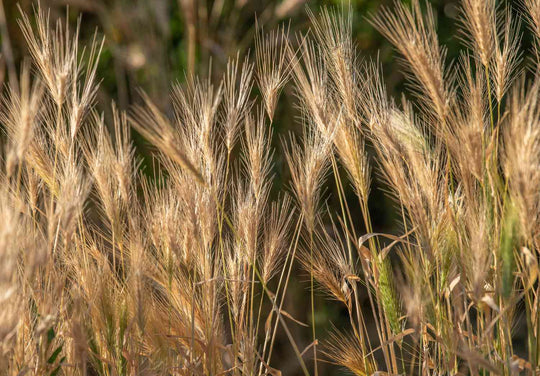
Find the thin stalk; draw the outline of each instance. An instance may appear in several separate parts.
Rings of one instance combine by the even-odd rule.
[[[253,333],[253,307],[255,296],[254,294],[255,290],[255,282],[256,284],[255,277],[255,272],[256,254],[255,249],[253,246],[252,251],[253,254],[251,262],[252,266],[252,272],[250,294],[250,298],[249,325],[249,333]]]
[[[278,312],[281,312],[284,303],[291,272],[292,270],[292,266],[294,262],[297,248],[300,235],[302,220],[303,222],[303,214],[300,214],[297,224],[296,229],[296,233],[294,243],[293,241],[294,246],[292,252],[291,261],[290,261],[286,279],[285,280],[285,284],[283,288],[283,292]],[[270,364],[276,332],[277,332],[278,321],[276,320],[275,324],[271,338],[268,357],[267,364]],[[276,292],[276,296],[277,296],[283,275],[283,273],[286,269],[284,266],[278,287],[278,289]]]
[[[332,152],[331,157],[332,166],[338,192],[338,196],[342,213],[343,223],[346,233],[350,233],[350,229],[354,238],[356,239],[356,233],[353,226],[349,229],[347,218],[351,224],[353,223],[351,217],[349,208],[346,201],[342,182],[335,158],[335,156]],[[365,329],[365,321],[359,307],[357,286],[355,283],[354,290],[354,302],[358,328],[357,328],[353,321],[353,314],[350,308],[348,308],[352,327],[360,345],[363,353],[367,353],[365,346],[365,339],[363,330]],[[351,246],[349,236],[346,236],[347,248],[348,248],[349,262],[354,271],[354,265]],[[368,345],[371,349],[371,345],[368,336]],[[364,358],[364,368],[366,365],[366,361]]]
[[[492,105],[493,107],[492,100],[491,86],[489,72],[489,67],[486,63],[485,68],[485,73],[487,88],[489,105],[490,117],[491,129],[492,133],[494,129],[494,115]]]
[[[273,303],[273,309],[277,311],[278,319],[281,322],[282,326],[286,333],[292,346],[296,356],[298,359],[303,372],[305,376],[309,376],[309,373],[305,364],[302,358],[301,354],[287,325],[282,316]],[[271,299],[271,295],[266,286],[255,264],[253,267],[259,280],[260,281],[264,291],[270,300]]]
[[[314,370],[315,376],[318,376],[317,357],[317,346],[316,331],[315,314],[314,291],[314,287],[313,264],[313,249],[314,245],[313,236],[313,231],[312,227],[309,231],[310,239],[310,291],[311,309],[312,331],[313,346],[314,360]]]
[[[58,159],[58,150],[57,143],[53,142],[55,147],[55,151],[53,169],[53,174],[51,182],[52,184],[51,191],[50,210],[53,211],[54,205],[54,199],[56,187],[56,174]],[[57,117],[55,133],[55,137],[58,137],[58,130],[60,127],[61,119],[62,115],[61,110],[62,112],[62,104],[57,101]],[[60,194],[57,191],[56,194]],[[54,255],[54,248],[53,253]]]
[[[331,157],[332,167],[334,174],[335,179],[338,193],[338,197],[343,218],[344,226],[347,233],[349,228],[347,220],[347,217],[345,213],[344,204],[344,195],[342,195],[342,188],[340,176],[334,154],[332,152]],[[349,237],[346,237],[346,241],[349,259],[349,262],[352,267],[353,264],[352,251]]]
[[[277,307],[273,303],[273,309],[277,311],[278,318],[283,327],[292,346],[303,371],[306,376],[309,376],[309,373],[307,369],[292,335],[281,315],[279,311],[276,310]],[[231,220],[226,213],[223,211],[223,218],[229,227],[234,236],[235,236],[238,240],[239,236],[234,227]],[[266,285],[262,279],[256,267],[256,265],[252,265],[253,268],[255,268],[255,273],[261,283],[263,290],[270,300],[272,301],[270,292],[267,289]],[[218,205],[220,210],[223,210],[218,200],[214,192],[214,202]]]
[[[233,348],[233,354],[237,353],[237,344],[235,338],[236,338],[235,334],[231,308],[229,287],[226,268],[225,263],[225,258],[223,242],[223,221],[225,201],[226,195],[227,181],[229,172],[230,160],[230,150],[228,150],[227,155],[225,176],[224,180],[225,184],[224,183],[223,201],[218,210],[218,222],[219,244],[220,254],[223,274],[225,290],[226,294],[227,310],[227,314],[231,333],[231,337]],[[234,355],[234,370],[235,375],[238,372],[237,367],[237,357]]]

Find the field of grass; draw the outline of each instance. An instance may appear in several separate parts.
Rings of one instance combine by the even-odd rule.
[[[156,85],[136,90],[136,79],[121,67],[114,71],[117,93],[102,94],[100,65],[118,41],[102,38],[100,30],[81,43],[84,21],[52,17],[50,10],[38,2],[30,13],[21,8],[16,21],[5,15],[1,0],[2,71],[0,181],[0,375],[333,375],[540,375],[540,111],[540,1],[462,0],[456,9],[455,32],[462,49],[451,59],[437,33],[438,18],[430,5],[416,0],[383,6],[360,20],[353,17],[352,5],[302,8],[303,1],[285,1],[254,20],[244,37],[239,34],[244,3],[217,0],[198,7],[188,0],[178,2],[186,25],[184,80],[160,77],[159,68],[142,80]],[[357,22],[367,22],[393,45],[402,60],[393,68],[404,73],[408,84],[390,95],[380,59],[364,56],[354,37]],[[223,13],[235,26],[224,61],[211,63],[214,48],[196,44],[215,31]],[[392,201],[394,225],[386,232],[374,224],[381,192]],[[28,57],[17,59],[9,35],[15,21],[24,37]],[[131,64],[146,64],[146,55],[128,50]],[[297,29],[287,17],[305,17],[309,27]]]

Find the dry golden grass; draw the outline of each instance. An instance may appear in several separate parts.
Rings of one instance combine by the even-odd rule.
[[[326,10],[311,16],[314,31],[291,40],[287,28],[257,36],[255,59],[231,59],[220,83],[191,76],[185,86],[176,85],[172,90],[173,114],[165,115],[149,98],[126,113],[113,107],[111,124],[95,109],[96,71],[103,42],[95,40],[85,57],[78,47],[78,34],[59,21],[52,30],[47,11],[37,8],[35,27],[24,14],[19,21],[31,53],[31,63],[22,64],[17,85],[5,86],[0,115],[5,131],[0,191],[0,374],[13,375],[281,375],[272,362],[278,330],[284,333],[304,375],[317,374],[320,362],[329,361],[357,374],[488,375],[537,374],[540,370],[540,324],[538,266],[540,249],[540,84],[538,48],[531,54],[520,47],[520,29],[515,13],[529,22],[537,47],[540,42],[539,1],[526,1],[523,9],[498,9],[492,0],[463,0],[462,26],[467,49],[450,69],[437,36],[433,12],[413,0],[411,7],[398,3],[371,20],[404,57],[412,87],[399,104],[387,95],[377,64],[360,61],[351,36],[353,19],[347,14]],[[272,202],[272,121],[283,86],[292,84],[301,113],[302,137],[283,138],[286,160],[290,171],[292,196],[284,191]],[[289,327],[303,324],[282,309],[296,263],[310,274],[311,345],[300,349]],[[371,185],[371,165],[388,188],[401,219],[402,234],[373,233],[368,199]],[[320,343],[315,321],[316,282],[333,303],[344,305],[350,324],[330,334],[328,343]],[[152,179],[144,175],[130,135],[131,126],[155,146],[157,171]],[[362,216],[354,219],[345,196],[347,183],[353,187]],[[334,184],[340,206],[336,213],[324,205],[326,188]],[[513,328],[524,320],[527,334],[525,350],[518,347]],[[257,83],[261,96],[253,94]],[[369,157],[366,144],[375,152]]]

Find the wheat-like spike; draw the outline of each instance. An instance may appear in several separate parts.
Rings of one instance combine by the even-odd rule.
[[[525,9],[524,14],[528,22],[528,24],[534,35],[535,43],[534,49],[535,49],[537,63],[536,61],[537,69],[538,69],[540,53],[539,46],[540,48],[540,1],[536,0],[524,0]]]
[[[255,39],[255,52],[257,73],[256,76],[259,87],[264,100],[265,108],[270,119],[272,122],[280,92],[288,80],[295,61],[289,42],[289,31],[290,25],[286,27],[284,25],[277,29],[265,34],[263,29],[258,27]]]
[[[287,248],[291,221],[295,212],[292,206],[290,196],[286,196],[277,202],[273,202],[269,210],[269,214],[267,215],[263,242],[264,246],[261,258],[261,272],[263,280],[267,282],[274,277],[283,261],[283,254]]]
[[[248,60],[248,55],[239,69],[239,55],[234,60],[230,60],[227,65],[227,70],[225,75],[223,88],[224,92],[223,100],[224,104],[224,111],[222,123],[225,130],[225,142],[228,152],[230,153],[238,137],[238,129],[242,118],[245,114],[250,112],[252,104],[249,100],[249,96],[252,88],[252,83],[253,67]]]
[[[427,12],[423,15],[420,6],[419,0],[413,0],[410,8],[400,2],[396,3],[394,11],[384,7],[371,21],[374,26],[395,46],[404,57],[413,75],[413,79],[422,98],[426,100],[426,104],[437,116],[441,121],[446,118],[451,101],[452,81],[444,65],[446,50],[439,45],[435,28],[435,21],[432,8],[428,6]]]
[[[70,110],[69,123],[71,139],[74,139],[83,122],[85,116],[89,111],[93,104],[98,88],[96,81],[96,73],[101,53],[104,45],[104,38],[99,42],[96,40],[97,34],[94,34],[88,58],[89,62],[83,75],[84,81],[79,89],[79,79],[77,79],[82,72],[83,66],[84,50],[80,60],[75,60],[73,69],[75,77],[71,82],[71,93],[69,103]]]
[[[11,88],[6,96],[2,98],[2,105],[4,109],[0,115],[0,121],[5,125],[10,145],[7,158],[7,170],[8,176],[12,175],[14,171],[14,166],[23,161],[26,153],[33,139],[34,130],[39,122],[39,116],[42,110],[41,106],[43,97],[43,84],[38,80],[31,82],[30,73],[30,68],[26,62],[22,68],[20,82],[20,91],[18,92]]]
[[[336,91],[343,104],[343,108],[348,121],[358,126],[358,101],[360,86],[359,80],[360,76],[358,69],[358,63],[355,49],[351,38],[352,30],[352,12],[349,8],[345,14],[339,14],[335,11],[324,9],[320,17],[317,18],[310,10],[308,13],[313,24],[318,43],[324,47],[325,59],[332,79],[336,87]]]
[[[130,119],[133,126],[138,131],[170,158],[176,162],[181,166],[190,172],[197,181],[204,184],[204,180],[201,174],[195,167],[182,150],[182,143],[179,139],[168,120],[150,100],[147,96],[144,95],[146,107],[138,106],[134,108]]]
[[[331,298],[335,299],[343,303],[347,307],[351,309],[353,289],[350,288],[351,283],[356,283],[357,273],[353,266],[348,260],[347,251],[343,244],[338,240],[333,239],[332,235],[325,229],[320,231],[316,231],[314,239],[314,247],[318,251],[313,253],[313,260],[311,260],[311,254],[309,249],[302,250],[299,259],[305,269],[309,271],[313,264],[313,273],[314,277],[321,285]],[[307,241],[309,245],[309,239]]]
[[[517,207],[525,237],[535,239],[538,235],[540,215],[540,203],[537,185],[540,180],[539,165],[540,167],[540,131],[537,126],[540,113],[540,109],[538,105],[539,85],[536,81],[533,86],[526,91],[522,83],[512,92],[510,103],[510,111],[507,121],[507,126],[503,135],[504,139],[503,162],[504,170],[508,180],[509,190],[512,200]]]
[[[312,40],[306,37],[298,37],[300,45],[299,51],[302,64],[298,62],[294,64],[294,75],[296,95],[302,106],[302,111],[304,111],[309,119],[313,122],[320,132],[328,135],[332,133],[330,115],[327,106],[329,103],[329,95],[327,66],[323,56],[323,50]]]
[[[346,368],[356,376],[364,376],[371,375],[376,368],[376,364],[371,357],[366,359],[367,356],[362,349],[362,345],[358,343],[358,338],[349,333],[338,331],[336,330],[330,334],[329,342],[325,352],[329,357],[339,365]]]
[[[66,21],[65,27],[59,19],[53,32],[49,27],[50,14],[39,7],[35,12],[37,23],[37,30],[34,32],[31,21],[21,8],[21,18],[19,22],[20,27],[27,42],[33,59],[49,91],[57,106],[62,106],[67,99],[68,89],[78,74],[76,66],[77,62],[78,46],[77,42],[80,26],[80,18],[73,36],[69,33],[69,23]]]
[[[479,57],[482,64],[487,68],[491,62],[492,57],[495,51],[496,25],[496,20],[495,1],[491,0],[463,0],[463,13],[465,26],[467,29],[467,35],[469,35],[471,45],[475,53]]]
[[[291,136],[289,144],[285,143],[285,156],[291,172],[292,184],[295,196],[303,212],[307,226],[312,232],[315,228],[321,190],[321,186],[329,165],[329,155],[332,151],[332,139],[324,136],[320,132],[308,130],[304,136],[304,145],[299,145]]]
[[[501,102],[507,90],[510,86],[514,78],[520,75],[520,71],[519,67],[521,59],[521,49],[519,48],[521,40],[521,35],[519,31],[521,27],[520,19],[516,20],[512,17],[511,10],[507,9],[504,14],[503,21],[503,28],[500,33],[502,37],[502,44],[497,37],[495,40],[495,51],[492,65],[490,65],[491,76],[493,77],[495,95],[498,102]]]

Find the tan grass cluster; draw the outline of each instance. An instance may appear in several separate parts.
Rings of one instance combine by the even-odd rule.
[[[103,43],[96,39],[86,54],[78,49],[78,33],[59,21],[51,30],[48,12],[36,10],[37,27],[23,14],[20,23],[33,59],[21,65],[18,85],[4,88],[0,117],[5,133],[0,191],[0,375],[280,375],[273,361],[277,332],[283,332],[303,374],[317,374],[322,361],[343,366],[355,375],[536,374],[540,371],[540,324],[538,266],[540,254],[540,84],[538,46],[529,61],[520,46],[520,24],[512,14],[521,11],[540,46],[540,2],[527,0],[523,9],[497,8],[493,0],[463,0],[462,24],[466,47],[459,60],[450,66],[438,41],[434,13],[415,0],[382,11],[371,20],[403,56],[413,86],[398,104],[387,95],[378,64],[360,61],[352,37],[352,19],[349,13],[324,10],[318,15],[310,13],[313,31],[291,40],[287,28],[257,36],[254,60],[231,59],[220,83],[195,77],[172,89],[173,114],[166,115],[148,98],[125,114],[113,107],[111,124],[95,109],[96,71]],[[282,138],[291,178],[292,197],[284,192],[271,201],[273,180],[272,123],[283,86],[292,85],[301,113],[302,137]],[[310,274],[311,345],[300,349],[290,325],[304,325],[284,310],[284,301],[296,262]],[[370,213],[371,164],[386,185],[401,218],[402,234],[374,234]],[[316,328],[315,282],[347,311],[349,325],[330,334],[328,343],[319,343],[322,334]],[[156,174],[145,176],[130,135],[131,126],[156,147]],[[336,212],[323,204],[325,189],[334,183],[340,208]],[[345,196],[348,184],[353,187],[362,216],[355,219]],[[513,330],[519,321],[526,327],[526,350],[518,348]],[[257,83],[261,96],[253,94]]]

